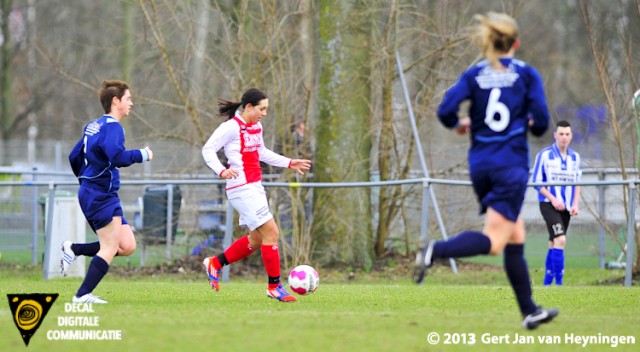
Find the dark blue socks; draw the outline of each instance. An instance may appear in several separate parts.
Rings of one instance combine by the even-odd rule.
[[[91,243],[75,243],[71,245],[71,248],[74,253],[79,256],[81,255],[86,256],[90,256],[92,257],[96,255],[100,249],[100,244],[98,241]]]
[[[83,282],[76,295],[76,297],[81,297],[87,293],[91,293],[106,274],[109,268],[109,264],[101,257],[96,255],[93,258],[89,266],[87,273]]]
[[[554,271],[553,262],[552,258],[553,250],[552,248],[549,248],[547,254],[545,264],[545,274],[543,284],[547,286],[552,284],[554,277]]]
[[[564,263],[564,249],[554,248],[552,250],[552,259],[555,279],[556,281],[556,285],[563,285]]]
[[[458,258],[479,255],[485,255],[489,253],[491,248],[491,242],[489,238],[481,232],[473,231],[465,231],[454,237],[453,237],[446,241],[439,241],[435,243],[433,253],[433,258]]]
[[[529,274],[526,261],[524,255],[524,244],[510,244],[505,247],[504,254],[504,267],[508,278],[514,292],[521,312],[523,316],[529,315],[536,311],[537,307],[533,301],[532,296],[532,291]]]
[[[556,285],[563,285],[564,265],[564,250],[557,248],[550,248],[548,251],[545,264],[546,270],[543,285],[551,285],[555,277]]]
[[[515,294],[521,313],[525,316],[531,314],[537,310],[537,307],[533,301],[532,296],[532,291],[529,274],[526,261],[524,255],[524,244],[510,244],[506,246],[503,254],[504,258],[504,266],[507,276]],[[491,242],[489,238],[481,232],[473,231],[466,231],[446,241],[439,241],[435,243],[433,251],[433,258],[456,258],[490,254]]]

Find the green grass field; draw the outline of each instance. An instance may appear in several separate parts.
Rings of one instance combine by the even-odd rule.
[[[423,286],[412,285],[407,276],[382,279],[358,274],[355,280],[348,281],[339,273],[321,273],[321,286],[315,294],[302,297],[294,304],[285,304],[266,298],[263,283],[255,280],[232,280],[216,293],[211,290],[203,274],[190,273],[182,276],[164,276],[124,278],[108,275],[94,293],[111,301],[108,305],[94,305],[94,313],[64,313],[65,306],[81,282],[78,278],[42,281],[39,267],[15,269],[0,267],[0,292],[4,296],[9,293],[56,293],[60,295],[29,344],[29,351],[378,351],[632,351],[637,351],[640,346],[640,291],[638,287],[603,286],[593,285],[595,281],[621,276],[623,272],[594,269],[567,269],[566,286],[545,288],[535,284],[533,294],[539,303],[561,309],[557,320],[532,332],[523,329],[512,292],[500,268],[478,271],[463,271],[456,275],[444,266],[436,267]],[[118,341],[69,341],[49,340],[47,336],[58,330],[91,329],[122,330],[122,339]],[[26,349],[13,321],[7,301],[0,305],[0,351],[18,351]],[[613,347],[611,343],[589,345],[586,349],[577,343],[566,343],[565,334],[580,336],[633,336],[636,344]],[[80,316],[99,317],[99,327],[59,327],[59,316]],[[526,345],[512,343],[517,336],[532,337],[536,341]],[[537,338],[561,338],[561,343],[543,344]],[[434,332],[441,338],[437,344],[430,344],[428,339]]]

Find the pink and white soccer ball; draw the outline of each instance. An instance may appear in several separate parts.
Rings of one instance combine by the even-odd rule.
[[[292,270],[289,275],[288,280],[288,284],[292,291],[300,295],[305,295],[313,293],[318,287],[319,283],[319,276],[316,270],[312,267],[308,265],[299,265]]]

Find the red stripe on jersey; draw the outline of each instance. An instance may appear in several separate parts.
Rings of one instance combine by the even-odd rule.
[[[262,175],[259,157],[259,150],[262,145],[262,141],[261,128],[256,124],[247,124],[236,117],[234,117],[235,121],[240,125],[240,150],[242,157],[243,168],[247,183],[257,182],[262,180]]]

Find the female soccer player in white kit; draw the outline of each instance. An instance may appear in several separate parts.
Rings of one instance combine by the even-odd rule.
[[[219,115],[229,117],[213,133],[202,149],[202,155],[207,165],[220,177],[227,180],[226,189],[228,200],[239,214],[239,224],[249,227],[249,234],[238,239],[221,254],[203,259],[203,265],[208,275],[211,286],[215,291],[219,291],[219,277],[221,268],[248,256],[253,253],[255,249],[260,248],[268,279],[267,296],[283,302],[293,302],[297,299],[287,292],[280,282],[280,259],[278,245],[279,229],[269,209],[265,190],[261,182],[262,176],[260,161],[273,166],[292,168],[301,174],[310,169],[311,161],[304,159],[291,159],[275,153],[264,146],[261,119],[266,116],[269,103],[267,96],[258,89],[253,88],[246,91],[239,102],[219,100]],[[222,147],[229,164],[224,167],[216,154]]]

